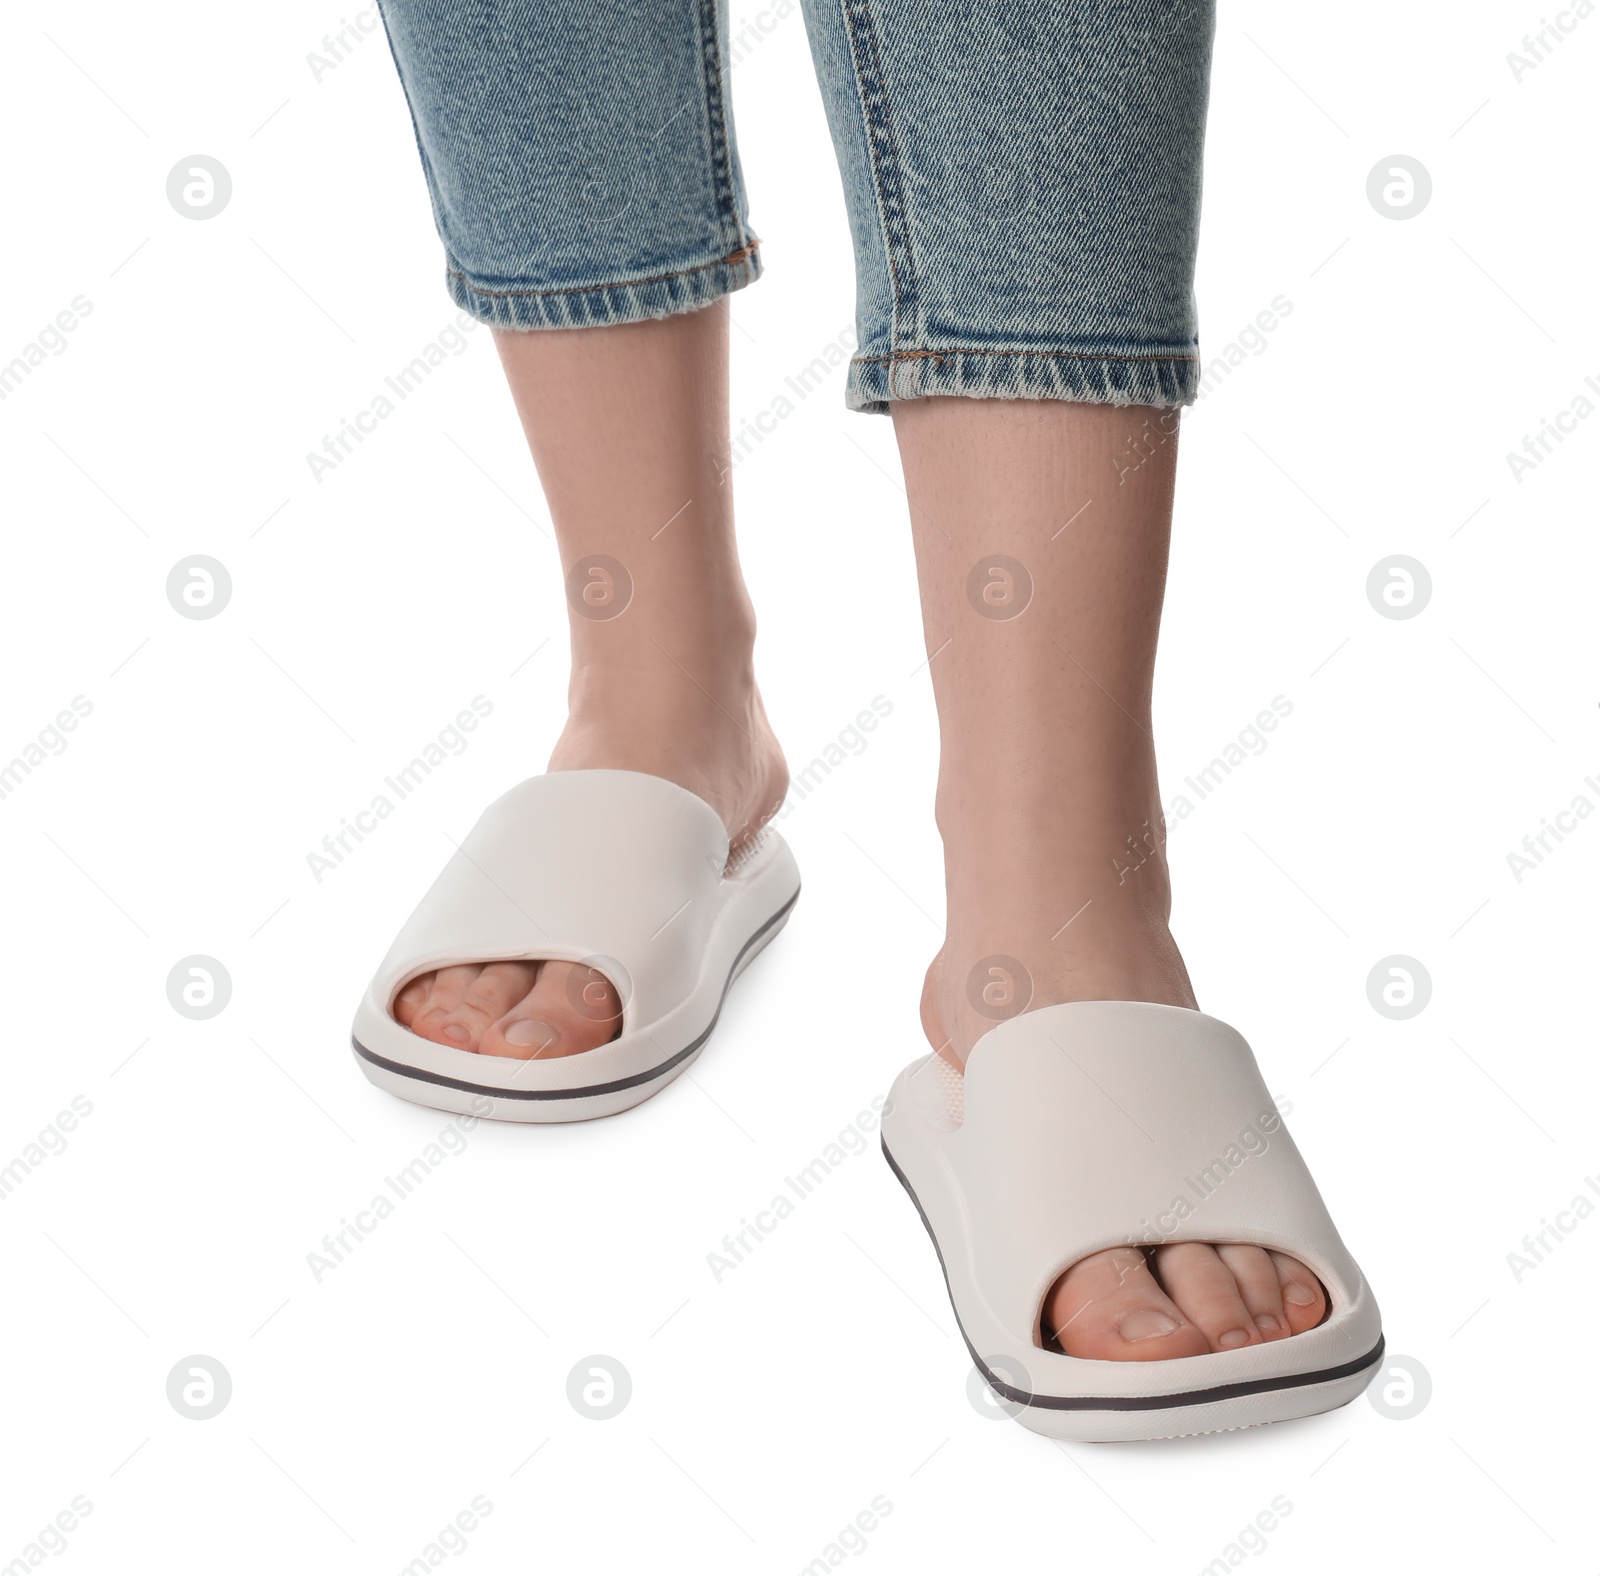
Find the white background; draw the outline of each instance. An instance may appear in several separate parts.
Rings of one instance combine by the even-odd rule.
[[[306,1258],[447,1122],[370,1088],[349,1055],[348,1020],[394,930],[484,803],[542,765],[563,713],[565,606],[545,509],[485,329],[320,484],[304,457],[454,320],[405,110],[381,34],[316,81],[306,59],[347,12],[297,0],[267,8],[85,6],[6,22],[7,229],[0,362],[82,294],[93,310],[0,407],[8,572],[0,758],[11,759],[79,694],[93,712],[0,806],[8,1019],[0,1165],[22,1155],[76,1095],[93,1111],[0,1202],[5,1278],[0,1567],[80,1494],[93,1505],[50,1568],[397,1573],[478,1494],[494,1506],[449,1568],[800,1572],[878,1495],[893,1507],[849,1566],[1199,1571],[1280,1494],[1294,1507],[1249,1567],[1591,1571],[1597,1221],[1587,1220],[1518,1283],[1506,1256],[1597,1175],[1592,893],[1600,824],[1587,819],[1518,883],[1505,857],[1596,775],[1594,419],[1519,482],[1505,455],[1600,376],[1592,154],[1599,19],[1582,19],[1557,54],[1516,81],[1505,57],[1543,14],[1533,7],[1229,6],[1217,41],[1198,296],[1210,355],[1281,294],[1294,310],[1188,417],[1157,707],[1166,800],[1280,694],[1293,714],[1172,836],[1177,928],[1204,1006],[1246,1033],[1383,1308],[1390,1347],[1432,1375],[1428,1407],[1400,1423],[1369,1406],[1239,1434],[1149,1445],[1063,1447],[980,1414],[930,1244],[875,1149],[847,1161],[720,1285],[706,1257],[921,1053],[916,996],[938,939],[942,881],[931,810],[936,741],[891,424],[844,410],[842,372],[780,424],[735,473],[768,710],[799,767],[881,694],[889,720],[783,822],[807,881],[794,922],[737,989],[706,1056],[656,1100],[605,1123],[543,1128],[486,1125],[320,1284]],[[733,299],[736,415],[756,414],[852,320],[849,236],[800,18],[789,15],[734,73],[741,146],[769,275]],[[319,885],[305,858],[477,694],[494,708],[471,742]],[[180,619],[164,595],[168,570],[195,552],[228,566],[233,600],[213,621]],[[220,958],[234,981],[226,1011],[191,1023],[167,1004],[167,972],[191,953]],[[621,1359],[634,1397],[613,1421],[580,1418],[564,1391],[572,1364],[594,1352]],[[234,196],[216,219],[188,222],[166,200],[167,172],[195,152],[227,166]],[[1366,199],[1368,170],[1402,152],[1432,172],[1433,200],[1414,220],[1385,220]],[[1415,619],[1380,618],[1365,597],[1368,571],[1396,552],[1427,565],[1434,595]],[[1391,953],[1420,959],[1434,983],[1426,1011],[1395,1023],[1368,1005],[1367,973]],[[192,1353],[227,1367],[233,1399],[212,1421],[181,1418],[165,1397],[168,1370]]]

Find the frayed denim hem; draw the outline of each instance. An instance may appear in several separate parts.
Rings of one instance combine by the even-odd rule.
[[[1201,375],[1198,354],[1127,356],[1021,350],[948,350],[904,350],[885,357],[857,357],[851,361],[846,396],[849,409],[887,415],[891,402],[934,396],[957,396],[991,399],[1052,399],[1119,406],[1176,407],[1191,404],[1197,397]]]
[[[523,288],[510,284],[476,283],[452,265],[447,269],[447,286],[454,301],[480,322],[509,329],[578,328],[632,323],[696,310],[755,281],[763,273],[756,238],[748,246],[713,262],[647,278],[602,285],[549,289]]]

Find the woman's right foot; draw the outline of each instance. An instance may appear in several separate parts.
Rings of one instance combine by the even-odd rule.
[[[1079,821],[1075,807],[1035,803],[1000,782],[989,782],[980,797],[950,792],[940,813],[951,881],[947,943],[929,971],[921,1007],[925,1031],[938,1054],[960,1072],[977,1041],[1003,1018],[1070,1000],[1149,1001],[1192,1010],[1197,1006],[1181,956],[1166,924],[1169,890],[1164,847],[1152,848],[1131,881],[1116,877],[1102,850],[1115,846],[1114,827],[1160,816],[1135,800],[1098,826]],[[1328,1307],[1318,1278],[1293,1256],[1239,1243],[1172,1242],[1146,1249],[1133,1245],[1102,1250],[1074,1263],[1048,1289],[1041,1312],[1041,1332],[1047,1346],[1077,1358],[1155,1362],[1285,1339],[1317,1326]],[[1056,926],[1081,906],[1082,918]]]
[[[942,736],[937,815],[946,857],[947,939],[923,992],[923,1025],[934,1050],[959,1072],[978,1040],[1007,1016],[1071,1001],[1143,1001],[1194,1010],[1196,1003],[1182,958],[1168,928],[1170,892],[1151,718],[1155,647],[1167,558],[1177,443],[1171,413],[1068,401],[925,399],[893,405],[915,532],[928,650]],[[1150,1251],[1116,1247],[1070,1264],[1043,1296],[1041,1340],[1073,1357],[1130,1361],[1175,1358],[1287,1338],[1317,1323],[1327,1308],[1317,1278],[1294,1258],[1228,1243],[1167,1243]]]
[[[549,771],[603,768],[639,771],[667,779],[698,795],[719,813],[730,835],[730,861],[749,845],[781,804],[788,790],[787,766],[747,669],[719,684],[715,699],[685,674],[652,675],[645,695],[637,675],[613,684],[574,682],[573,693],[605,696],[603,704],[578,702],[551,757]],[[596,1048],[614,1038],[621,1028],[621,1005],[610,980],[588,966],[566,961],[520,961],[462,964],[423,975],[410,982],[395,1001],[394,1018],[418,1036],[455,1049],[520,1059],[563,1056]],[[663,658],[656,667],[673,667]]]

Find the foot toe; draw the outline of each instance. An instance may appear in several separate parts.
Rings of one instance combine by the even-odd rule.
[[[1315,1327],[1326,1314],[1327,1298],[1316,1276],[1294,1257],[1248,1244],[1179,1243],[1162,1246],[1149,1256],[1134,1247],[1107,1250],[1080,1261],[1059,1278],[1047,1296],[1042,1321],[1043,1342],[1079,1358],[1144,1361],[1228,1351],[1289,1337]]]
[[[1127,1246],[1096,1253],[1072,1266],[1058,1279],[1047,1296],[1042,1320],[1043,1334],[1068,1355],[1081,1358],[1144,1361],[1202,1354],[1210,1349],[1206,1337],[1159,1286],[1141,1249]]]
[[[1263,1338],[1268,1341],[1287,1338],[1291,1332],[1282,1301],[1282,1290],[1278,1272],[1269,1253],[1256,1245],[1225,1244],[1216,1247],[1217,1256],[1234,1278],[1240,1297]]]
[[[409,984],[399,998],[409,1002],[410,1020],[400,1020],[415,1034],[441,1043],[455,1045],[456,1041],[442,1032],[479,971],[478,965],[457,965],[439,969]],[[417,996],[425,981],[427,986],[418,1001]]]
[[[1154,1255],[1154,1272],[1167,1293],[1191,1323],[1204,1334],[1210,1351],[1225,1351],[1262,1343],[1265,1337],[1245,1303],[1234,1276],[1215,1248],[1203,1243],[1174,1243],[1159,1248]]]
[[[1280,1282],[1284,1311],[1292,1333],[1298,1334],[1317,1326],[1327,1314],[1327,1299],[1319,1280],[1312,1271],[1291,1256],[1273,1250],[1270,1255]]]
[[[402,1026],[410,1028],[419,1014],[427,1004],[436,974],[430,972],[419,976],[407,984],[395,999],[393,1015]]]
[[[604,975],[585,965],[566,962],[545,962],[539,966],[538,976],[531,989],[484,1032],[478,1047],[483,1054],[529,1059],[569,1055],[593,1049],[615,1038],[621,1027],[622,1006],[616,990]]]
[[[478,965],[466,965],[438,971],[432,993],[409,1027],[421,1037],[461,1050],[478,1050],[485,1031],[533,986],[539,966],[525,961],[507,961]]]

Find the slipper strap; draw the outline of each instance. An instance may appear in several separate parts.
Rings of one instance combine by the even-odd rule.
[[[1030,1341],[1047,1291],[1065,1269],[1090,1254],[1119,1244],[1185,1241],[1255,1243],[1294,1255],[1319,1273],[1338,1303],[1353,1298],[1362,1282],[1242,1036],[1226,1024],[1197,1012],[1147,1003],[1080,1001],[1031,1011],[992,1030],[974,1047],[966,1066],[964,1120],[950,1141],[961,1157],[979,1286],[1001,1325]]]
[[[614,770],[554,772],[527,780],[488,806],[396,938],[376,977],[385,1007],[416,974],[451,964],[524,958],[586,960],[612,977],[624,999],[625,1026],[653,1023],[684,1001],[698,979],[728,851],[726,830],[710,805],[678,785],[647,774]]]

